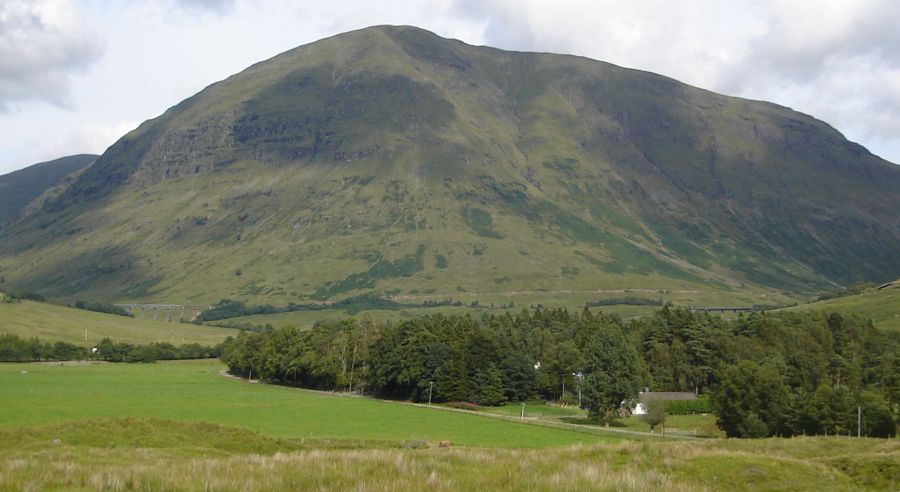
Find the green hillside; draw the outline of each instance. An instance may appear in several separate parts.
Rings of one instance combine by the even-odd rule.
[[[15,172],[0,176],[0,227],[13,218],[25,207],[47,190],[57,184],[68,175],[82,169],[96,159],[98,155],[80,154],[65,157],[33,165]]]
[[[876,327],[887,330],[900,332],[900,279],[880,288],[870,288],[859,294],[835,298],[789,308],[785,310],[816,310],[842,313],[848,315],[853,314],[872,319]]]
[[[68,299],[80,296],[104,300],[213,303],[224,297],[277,304],[338,299],[364,292],[393,296],[495,296],[523,292],[556,296],[607,289],[717,291],[744,305],[775,302],[838,284],[900,277],[900,215],[900,169],[850,142],[825,123],[773,104],[722,96],[657,75],[572,56],[514,52],[471,46],[410,27],[376,27],[343,34],[288,51],[213,85],[128,134],[21,223],[0,232],[0,274],[10,286]]]
[[[237,330],[215,327],[198,326],[193,324],[158,321],[150,319],[132,318],[83,310],[50,304],[26,301],[16,303],[0,302],[0,334],[12,334],[25,338],[35,337],[48,342],[62,341],[85,346],[93,346],[107,337],[116,342],[139,344],[158,342],[167,342],[177,345],[188,343],[198,343],[204,345],[215,345],[221,342],[228,336],[237,334]]]
[[[391,309],[373,307],[366,309],[343,309],[338,306],[331,308],[246,316],[211,322],[210,324],[232,323],[259,326],[270,324],[276,327],[287,326],[312,327],[316,322],[341,320],[349,317],[368,318],[377,321],[399,320],[439,313],[444,315],[467,314],[478,317],[483,314],[518,313],[524,308],[540,305],[549,308],[565,308],[572,312],[580,312],[586,304],[591,304],[595,309],[608,314],[616,314],[625,319],[650,315],[659,310],[660,305],[640,305],[615,303],[616,299],[627,298],[642,299],[681,306],[742,306],[787,304],[797,302],[784,295],[761,295],[757,293],[737,291],[697,290],[685,291],[649,290],[639,291],[619,289],[599,291],[521,291],[498,293],[484,293],[456,292],[451,295],[417,294],[398,295],[393,298],[402,306]],[[427,301],[436,302],[452,301],[461,305],[427,307],[422,305]]]

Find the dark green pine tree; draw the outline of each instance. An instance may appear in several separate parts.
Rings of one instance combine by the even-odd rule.
[[[442,368],[441,373],[443,377],[438,381],[436,381],[436,385],[443,400],[448,401],[467,401],[471,400],[469,381],[467,368],[464,359],[457,354],[453,354]]]
[[[502,374],[495,364],[491,363],[483,370],[477,373],[475,379],[475,396],[474,401],[480,405],[493,406],[499,405],[507,401],[504,391],[504,387]]]
[[[613,417],[623,404],[629,405],[637,396],[640,380],[640,372],[636,353],[619,329],[613,326],[607,326],[595,331],[585,348],[584,395],[582,405],[588,410],[590,418],[606,421]]]

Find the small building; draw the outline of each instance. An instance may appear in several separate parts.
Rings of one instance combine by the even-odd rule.
[[[692,392],[656,392],[644,391],[639,393],[638,401],[631,410],[632,415],[645,415],[647,410],[646,403],[651,400],[661,400],[665,401],[678,400],[697,400],[697,395]]]

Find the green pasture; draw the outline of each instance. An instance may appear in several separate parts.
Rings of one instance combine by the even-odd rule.
[[[222,364],[212,361],[187,361],[151,364],[0,364],[0,490],[355,490],[605,490],[814,490],[819,491],[896,490],[900,479],[900,440],[844,437],[742,440],[732,439],[694,439],[688,440],[632,439],[515,422],[499,416],[515,416],[520,404],[481,410],[494,416],[271,386],[221,377]],[[545,423],[580,414],[576,409],[543,405],[526,405],[526,416]],[[668,427],[709,424],[709,416],[669,416]],[[640,430],[638,422],[624,418],[625,428]],[[439,440],[452,441],[450,449],[435,446]]]
[[[375,442],[281,439],[240,428],[207,423],[140,418],[84,420],[31,427],[0,429],[0,490],[363,490],[382,491],[431,490],[653,490],[668,491],[727,490],[812,490],[816,491],[895,490],[900,482],[900,445],[897,440],[831,437],[746,440],[635,441],[626,440],[541,449],[469,448],[414,447]]]
[[[202,345],[215,345],[221,342],[228,336],[237,334],[237,330],[215,327],[200,326],[186,323],[168,322],[137,318],[130,318],[116,315],[94,312],[46,303],[27,301],[10,303],[0,302],[0,334],[12,334],[25,338],[35,337],[48,342],[61,341],[91,347],[107,337],[116,342],[139,344],[158,342],[166,342],[178,345],[189,343],[198,343]]]
[[[212,360],[173,363],[62,365],[6,364],[0,366],[0,427],[18,427],[104,417],[157,417],[166,419],[209,422],[255,430],[274,437],[304,439],[344,439],[384,441],[447,440],[459,445],[497,447],[544,447],[617,440],[613,437],[513,422],[445,409],[430,408],[358,397],[340,396],[247,382],[221,376],[222,365]]]
[[[525,405],[524,412],[525,419],[556,419],[568,417],[586,416],[586,412],[576,407],[571,406],[567,407],[552,405],[530,403]],[[521,404],[511,404],[495,407],[483,407],[480,411],[487,413],[512,417],[521,417],[523,408]]]
[[[789,308],[786,310],[813,310],[853,314],[872,319],[876,327],[884,330],[900,332],[900,281],[896,281],[892,285],[879,290],[875,288],[868,289],[860,294],[836,298]]]
[[[672,435],[685,435],[703,437],[725,437],[724,432],[720,430],[716,424],[716,416],[713,414],[691,414],[689,415],[667,415],[665,423],[665,433]],[[627,429],[642,432],[650,432],[650,426],[637,416],[631,416],[616,421],[615,425],[623,427]],[[656,426],[655,433],[662,433],[661,426]]]
[[[666,434],[670,436],[726,437],[724,432],[720,430],[716,424],[716,418],[714,414],[690,414],[688,415],[667,415],[665,424]],[[575,406],[561,406],[546,404],[526,404],[524,410],[524,418],[529,419],[535,419],[585,425],[595,425],[587,419],[587,412]],[[646,433],[651,433],[650,427],[638,416],[630,416],[612,421],[610,427],[614,430],[625,430]],[[520,417],[522,413],[522,404],[511,404],[497,407],[482,407],[479,412],[502,415],[509,417]],[[661,427],[657,426],[654,433],[662,435]]]

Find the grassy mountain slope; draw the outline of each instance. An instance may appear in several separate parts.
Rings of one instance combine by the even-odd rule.
[[[900,168],[875,157],[822,122],[776,105],[721,96],[656,75],[573,56],[510,52],[468,45],[410,27],[380,27],[351,32],[288,51],[205,89],[122,138],[79,177],[22,222],[0,233],[0,274],[16,286],[68,298],[84,291],[94,298],[211,301],[230,296],[280,303],[301,299],[335,299],[365,291],[399,295],[614,289],[729,290],[756,296],[767,290],[806,291],[828,285],[900,276],[900,219],[893,208],[900,200]]]
[[[187,343],[198,343],[202,345],[215,345],[221,342],[229,335],[236,336],[237,330],[225,328],[200,326],[191,324],[160,321],[150,319],[132,318],[83,310],[50,304],[27,301],[13,303],[0,302],[0,334],[12,334],[25,338],[36,338],[50,342],[62,341],[79,345],[94,346],[107,336],[115,342],[142,344],[158,342],[168,342],[178,346]]]
[[[803,310],[807,309],[842,313],[847,314],[855,314],[872,319],[876,327],[887,330],[900,332],[900,279],[882,288],[871,288],[859,294],[825,300],[788,308],[785,310]]]
[[[82,169],[95,160],[99,156],[88,154],[78,154],[36,164],[0,177],[0,226],[13,219],[24,208],[48,189],[55,185],[68,175]]]

